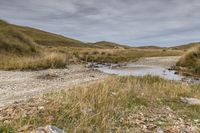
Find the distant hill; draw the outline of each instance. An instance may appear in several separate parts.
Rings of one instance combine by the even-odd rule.
[[[163,49],[163,47],[155,46],[151,45],[153,46],[142,46],[136,48],[147,49]]]
[[[190,49],[194,47],[200,46],[200,42],[195,42],[197,43],[192,43],[184,45],[177,46],[173,47],[170,47],[173,49],[186,50]]]
[[[129,46],[121,45],[116,43],[104,41],[100,41],[100,42],[93,43],[92,45],[97,47],[100,48],[114,49],[124,49],[131,48]]]
[[[19,26],[11,24],[8,23],[2,20],[0,20],[0,52],[7,52],[18,53],[20,54],[36,52],[38,47],[41,46],[60,46],[79,47],[90,47],[90,45],[88,45],[80,41],[55,34],[32,28],[28,27]]]

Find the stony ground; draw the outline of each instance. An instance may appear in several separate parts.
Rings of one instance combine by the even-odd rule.
[[[45,93],[48,92],[57,90],[70,87],[74,85],[79,85],[83,83],[100,79],[104,78],[106,75],[101,73],[97,71],[94,71],[88,68],[86,68],[82,65],[72,65],[74,66],[70,66],[66,69],[53,69],[38,71],[28,71],[30,72],[24,71],[25,72],[19,71],[0,71],[0,107],[10,104],[14,102],[19,102],[19,101],[28,99],[36,96],[40,96]]]
[[[136,63],[135,61],[135,64],[142,65],[159,66],[165,68],[169,68],[175,65],[176,65],[176,63],[179,59],[181,57],[177,56],[171,56],[167,57],[147,57],[139,59]]]

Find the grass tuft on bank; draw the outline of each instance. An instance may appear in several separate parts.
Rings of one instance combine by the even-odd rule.
[[[200,46],[196,47],[192,49],[181,58],[177,64],[179,70],[188,75],[200,75],[200,47],[198,47]]]
[[[20,56],[12,55],[14,56],[8,55],[0,55],[1,60],[0,61],[0,69],[7,70],[38,70],[50,68],[65,68],[68,63],[69,63],[67,60],[68,58],[66,54],[58,53],[45,53],[43,54],[36,55],[30,56]]]

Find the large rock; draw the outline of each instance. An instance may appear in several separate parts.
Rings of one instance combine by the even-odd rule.
[[[200,100],[195,98],[190,98],[182,97],[181,100],[181,102],[191,105],[200,105]]]

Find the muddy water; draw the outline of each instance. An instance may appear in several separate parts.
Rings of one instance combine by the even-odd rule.
[[[183,77],[181,75],[177,75],[174,70],[167,70],[171,67],[175,65],[179,58],[180,57],[150,57],[146,58],[143,58],[137,61],[138,62],[130,63],[126,64],[125,66],[115,67],[103,65],[98,68],[97,69],[105,73],[112,74],[121,75],[125,76],[123,75],[143,76],[148,75],[159,76],[169,80],[182,80]]]

